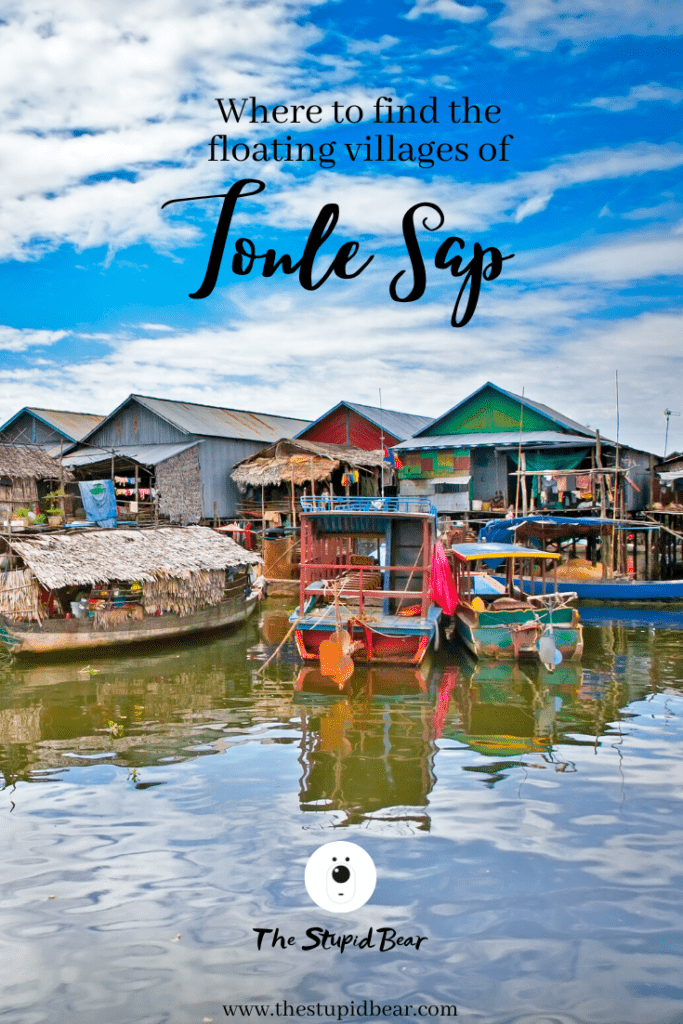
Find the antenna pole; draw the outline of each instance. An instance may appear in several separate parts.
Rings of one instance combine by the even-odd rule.
[[[384,442],[383,425],[382,404],[381,389],[379,389],[380,426],[381,438],[381,443],[382,461],[380,469],[380,475],[381,497],[384,498]]]

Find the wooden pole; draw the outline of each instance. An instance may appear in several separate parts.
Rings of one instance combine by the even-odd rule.
[[[604,475],[598,475],[597,480],[600,487],[600,514],[602,518],[606,518],[606,506],[605,483],[605,479]],[[595,452],[597,468],[602,469],[602,462],[601,441],[599,431],[596,429],[596,448]]]
[[[520,428],[518,450],[518,471],[522,471],[522,440],[523,418],[524,396],[524,387],[522,391],[520,411]],[[518,474],[517,481],[515,503],[515,519],[518,515],[519,497],[522,476]]]

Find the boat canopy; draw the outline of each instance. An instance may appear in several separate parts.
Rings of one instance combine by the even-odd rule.
[[[563,557],[558,553],[542,551],[513,544],[483,543],[467,543],[453,546],[452,550],[458,559],[465,561],[474,561],[482,559],[512,559],[517,558],[559,560]]]
[[[480,540],[504,543],[518,538],[555,541],[585,536],[598,536],[607,529],[627,532],[655,530],[659,528],[658,524],[639,521],[626,521],[594,517],[529,516],[510,519],[499,519],[488,521],[479,533]]]

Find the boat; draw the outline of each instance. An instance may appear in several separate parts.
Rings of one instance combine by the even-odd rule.
[[[579,601],[590,601],[614,603],[621,605],[634,602],[640,603],[683,602],[683,580],[658,580],[640,581],[623,579],[582,581],[574,579],[570,580],[558,580],[558,593],[574,593]],[[540,582],[536,579],[524,579],[521,584],[526,594],[540,594]]]
[[[352,680],[345,682],[343,689],[344,693],[357,697],[361,695],[365,697],[400,698],[411,695],[427,695],[431,665],[427,656],[420,666],[375,664],[359,667]],[[333,679],[320,673],[320,666],[307,663],[300,667],[294,686],[295,692],[307,694],[339,696],[340,691]]]
[[[492,520],[480,530],[479,539],[484,541],[515,542],[530,545],[553,543],[559,546],[565,541],[574,545],[578,539],[587,540],[595,548],[600,537],[604,535],[610,536],[613,530],[632,534],[645,533],[646,537],[659,529],[658,524],[638,521],[626,522],[591,517],[575,518],[556,516],[530,516],[507,520]],[[558,575],[557,588],[560,593],[575,593],[580,601],[608,602],[621,604],[635,602],[653,603],[683,601],[683,580],[636,579],[627,577],[607,578],[600,563],[594,566],[588,559],[574,559],[563,566]],[[521,586],[528,594],[539,594],[542,586],[538,579],[522,579]],[[647,542],[645,548],[647,572],[654,559],[649,556]]]
[[[444,714],[439,736],[455,741],[488,758],[495,758],[493,764],[470,766],[465,770],[484,772],[492,782],[501,777],[500,772],[522,763],[508,760],[533,753],[549,754],[559,738],[563,744],[582,744],[582,739],[569,734],[576,721],[584,719],[585,711],[578,700],[582,679],[581,665],[567,661],[558,666],[551,680],[538,662],[474,660],[468,651],[460,651],[457,662],[444,666],[440,692],[444,694]]]
[[[430,578],[433,550],[436,539],[436,511],[427,499],[419,497],[341,497],[325,496],[301,498],[301,550],[299,607],[290,617],[299,653],[303,661],[324,661],[330,650],[322,646],[326,641],[341,645],[346,663],[353,658],[369,663],[419,664],[437,637],[441,610],[430,598]]]
[[[449,552],[459,599],[447,637],[457,634],[465,645],[475,656],[502,659],[539,658],[551,672],[560,660],[576,661],[580,659],[583,649],[582,629],[577,611],[571,604],[577,599],[574,593],[557,592],[555,573],[549,578],[547,568],[555,566],[561,558],[560,554],[534,550],[519,545],[487,543],[456,544]],[[533,577],[534,562],[539,564],[541,593],[537,596],[528,595],[516,584],[516,578]],[[505,568],[504,582],[491,574],[502,562]],[[482,563],[483,569],[476,571],[476,563]]]
[[[73,531],[6,541],[5,570],[0,576],[0,643],[14,655],[47,655],[162,641],[221,629],[244,622],[258,604],[258,591],[253,587],[250,569],[260,558],[209,528],[195,526]]]

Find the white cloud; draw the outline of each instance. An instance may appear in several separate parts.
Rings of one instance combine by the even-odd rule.
[[[362,53],[377,54],[396,45],[400,40],[396,37],[385,34],[378,40],[355,40],[349,39],[347,42],[347,48],[350,53]]]
[[[342,284],[325,295],[313,292],[302,305],[297,289],[255,292],[247,285],[230,290],[230,301],[239,310],[228,328],[218,327],[111,338],[105,351],[88,362],[32,361],[27,356],[21,367],[4,374],[0,422],[27,404],[110,411],[133,390],[175,399],[314,418],[342,398],[376,405],[379,386],[387,407],[437,416],[487,380],[547,403],[614,436],[613,382],[615,368],[619,371],[621,406],[621,440],[634,446],[658,450],[662,407],[678,408],[677,383],[683,371],[680,341],[683,319],[678,311],[649,313],[602,322],[596,317],[610,297],[588,287],[555,285],[527,287],[502,283],[486,285],[475,317],[465,330],[455,330],[448,325],[451,297],[440,290],[412,304],[394,304],[375,278]]]
[[[291,184],[287,179],[277,192],[268,190],[253,201],[262,207],[261,217],[268,223],[285,228],[299,228],[312,223],[317,212],[332,196],[340,207],[340,229],[357,231],[365,235],[387,236],[393,241],[400,232],[400,222],[404,212],[416,203],[430,201],[440,206],[446,217],[445,229],[476,230],[498,223],[517,223],[545,208],[558,190],[596,181],[624,178],[683,165],[683,146],[637,144],[619,149],[605,149],[565,156],[542,170],[522,173],[501,182],[477,183],[436,176],[429,184],[417,176],[356,174],[352,176],[336,171],[321,172],[308,181]]]
[[[683,98],[683,91],[679,89],[664,87],[658,83],[654,82],[648,84],[631,87],[628,94],[624,96],[597,97],[580,106],[594,106],[614,112],[619,112],[635,108],[639,102],[650,101],[665,101],[675,104],[680,103]]]
[[[26,328],[22,329],[0,325],[0,350],[15,352],[21,352],[36,346],[50,346],[67,336],[69,332],[62,330],[53,331],[49,330],[35,330]]]
[[[330,122],[332,98],[348,103],[370,103],[367,90],[360,86],[348,89],[340,83],[354,71],[340,57],[310,56],[309,47],[323,37],[303,16],[321,0],[225,0],[206,6],[191,0],[146,0],[91,4],[84,0],[29,0],[6,12],[0,30],[0,163],[3,168],[3,204],[0,216],[0,258],[30,259],[65,242],[79,248],[106,244],[116,247],[146,240],[160,246],[183,245],[195,235],[192,230],[159,214],[160,202],[224,180],[225,165],[208,163],[208,142],[213,134],[222,132],[237,140],[253,138],[261,128],[244,122],[224,124],[214,97],[256,97],[258,103],[322,104]]]
[[[683,204],[669,200],[652,207],[641,207],[621,214],[623,219],[636,220],[645,220],[668,219],[679,217],[683,211]]]
[[[551,278],[567,281],[617,282],[622,283],[648,279],[659,276],[677,276],[683,273],[683,237],[645,234],[641,235],[622,235],[599,240],[596,244],[524,270],[519,276],[523,279],[541,280]]]
[[[505,0],[505,9],[499,18],[492,23],[493,45],[503,48],[512,48],[524,51],[532,50],[551,51],[561,40],[569,40],[578,45],[586,45],[592,42],[626,35],[643,36],[680,35],[683,30],[683,19],[680,3],[661,3],[657,0],[602,0]]]
[[[451,0],[416,0],[415,4],[405,16],[407,19],[414,20],[425,14],[431,14],[444,19],[464,23],[469,23],[481,20],[487,13],[483,7],[476,5],[466,6]]]

